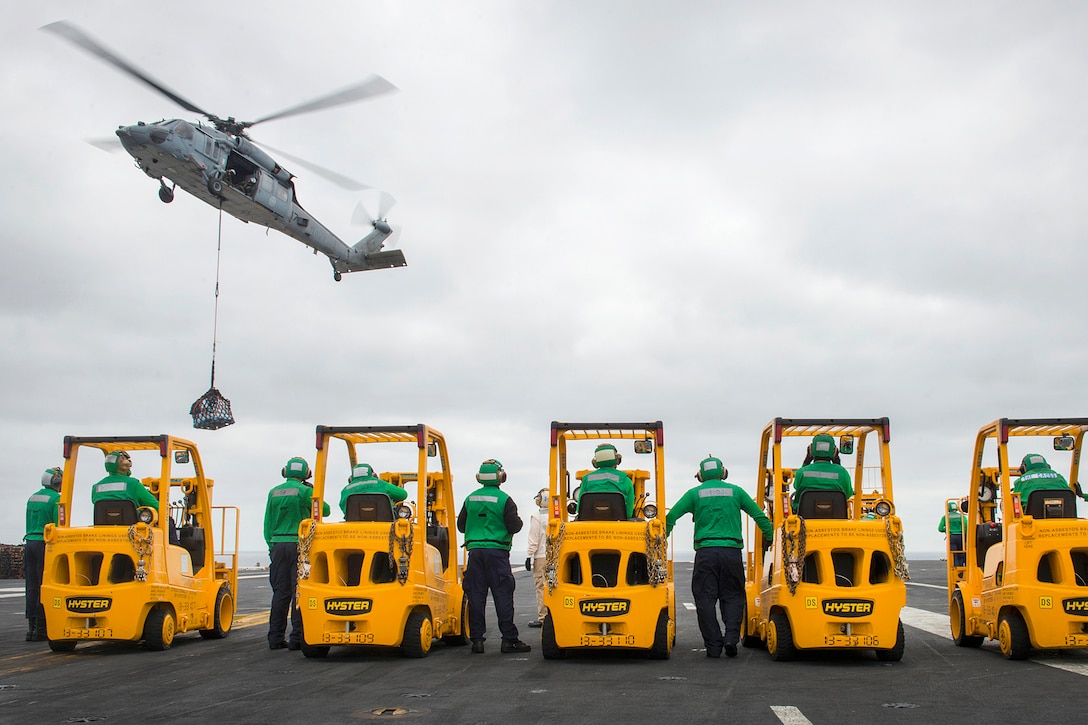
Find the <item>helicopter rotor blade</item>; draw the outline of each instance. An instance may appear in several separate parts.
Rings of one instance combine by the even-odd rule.
[[[59,21],[41,26],[41,29],[51,32],[95,55],[177,103],[181,107],[191,112],[210,117],[210,114],[170,89],[150,77],[97,42],[75,26],[65,21]]]
[[[392,195],[385,191],[377,190],[378,196],[378,216],[372,216],[369,212],[366,204],[362,201],[358,202],[353,212],[351,223],[357,226],[374,226],[377,222],[385,220],[390,209],[395,205],[396,201]]]
[[[370,189],[370,186],[295,156],[259,141],[258,145],[273,152],[314,173],[321,176],[344,189],[355,191]]]
[[[247,124],[250,126],[268,121],[325,109],[336,106],[355,102],[397,90],[396,86],[380,76],[372,75],[364,81],[332,93],[270,115],[265,116]]]
[[[112,153],[122,151],[124,147],[116,136],[111,137],[103,137],[99,138],[85,139],[87,143],[104,151]]]

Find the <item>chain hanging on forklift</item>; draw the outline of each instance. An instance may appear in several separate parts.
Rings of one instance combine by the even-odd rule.
[[[802,578],[802,570],[806,553],[806,545],[807,533],[804,518],[797,517],[799,523],[797,532],[787,530],[787,522],[783,522],[782,529],[782,554],[785,577],[791,595],[795,594],[796,589]]]
[[[143,537],[137,529],[137,524],[131,524],[128,530],[128,537],[138,557],[137,568],[134,576],[135,580],[141,582],[146,581],[147,575],[147,566],[146,559],[150,557],[153,553],[152,538],[150,531]]]
[[[549,594],[553,592],[558,583],[558,571],[559,553],[562,547],[566,522],[564,521],[560,523],[558,534],[556,536],[546,535],[546,541],[545,548],[546,552],[545,575],[545,579]]]
[[[222,204],[220,201],[219,218],[219,235],[218,239],[215,296],[215,306],[213,328],[213,348],[211,368],[211,382],[209,390],[194,402],[189,410],[193,420],[193,427],[197,429],[214,430],[236,423],[232,415],[230,400],[223,396],[215,386],[214,381],[219,288],[219,279],[221,252],[222,212]]]

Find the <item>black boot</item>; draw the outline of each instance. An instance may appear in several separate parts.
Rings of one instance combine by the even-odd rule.
[[[48,641],[46,619],[42,618],[37,618],[34,620],[33,637],[32,641]]]
[[[28,619],[28,630],[25,637],[25,641],[29,642],[34,640],[36,619]]]

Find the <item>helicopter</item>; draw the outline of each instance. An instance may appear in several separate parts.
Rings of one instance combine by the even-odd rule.
[[[390,226],[385,216],[393,203],[393,197],[382,191],[377,216],[370,218],[361,204],[356,208],[353,223],[370,223],[371,231],[351,247],[306,211],[298,202],[292,174],[252,140],[246,131],[256,124],[359,101],[396,90],[395,86],[376,74],[359,83],[253,121],[239,121],[232,117],[222,118],[203,109],[158,82],[68,22],[58,21],[42,27],[96,56],[190,111],[207,119],[208,124],[175,119],[117,127],[115,132],[123,148],[135,159],[137,167],[160,184],[158,194],[162,203],[173,202],[176,187],[246,223],[251,222],[276,230],[329,257],[335,281],[340,281],[344,273],[407,266],[401,250],[383,248],[398,229]],[[276,150],[276,153],[346,188],[363,189],[367,187],[321,167]]]

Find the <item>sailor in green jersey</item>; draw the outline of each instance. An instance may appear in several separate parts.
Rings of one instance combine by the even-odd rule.
[[[387,495],[393,505],[406,499],[407,493],[403,488],[387,482],[377,477],[374,473],[372,466],[366,463],[357,463],[352,470],[352,475],[347,486],[342,490],[339,505],[342,512],[346,517],[347,511],[347,500],[350,495],[366,493],[382,493]]]
[[[848,471],[833,460],[839,454],[832,435],[820,434],[815,436],[809,447],[808,454],[804,465],[796,470],[793,480],[794,493],[791,507],[796,512],[800,494],[807,490],[838,490],[843,492],[848,501],[854,494],[854,492]],[[813,462],[809,463],[809,457]]]
[[[501,653],[517,653],[530,651],[531,647],[519,639],[519,633],[514,621],[514,601],[515,582],[510,565],[509,554],[514,534],[522,529],[523,524],[513,500],[498,487],[506,480],[506,474],[500,461],[489,459],[481,463],[476,479],[482,486],[467,497],[458,515],[457,529],[464,534],[468,558],[463,580],[464,591],[468,601],[469,633],[473,653],[483,653],[486,629],[485,611],[488,592],[492,594],[502,640]]]
[[[40,590],[44,571],[45,543],[43,539],[43,531],[46,524],[58,524],[58,504],[62,479],[62,468],[56,467],[45,470],[41,479],[41,489],[29,498],[26,507],[26,529],[23,559],[25,583],[25,616],[29,623],[25,641],[44,641],[48,639],[44,609],[40,599]]]
[[[1042,455],[1038,454],[1025,455],[1019,468],[1020,475],[1016,480],[1011,492],[1020,494],[1020,498],[1023,506],[1027,505],[1030,493],[1039,490],[1055,490],[1070,489],[1069,484],[1063,476],[1052,469]],[[1088,501],[1088,494],[1084,494],[1084,498]]]
[[[110,500],[130,500],[137,507],[149,507],[158,511],[160,501],[139,480],[131,476],[132,461],[127,451],[119,450],[108,453],[103,464],[108,475],[92,486],[91,503]]]
[[[300,649],[302,641],[302,622],[301,611],[293,605],[297,580],[298,530],[301,522],[311,516],[312,486],[308,481],[313,472],[302,457],[292,457],[282,469],[281,474],[285,480],[270,490],[267,499],[264,523],[264,536],[270,552],[269,577],[273,592],[267,637],[270,649]],[[292,628],[289,641],[285,636],[289,608],[291,617]],[[329,504],[323,503],[323,516],[330,513]]]
[[[627,519],[633,518],[634,513],[635,495],[633,483],[627,474],[617,469],[623,459],[613,444],[602,444],[597,446],[593,455],[592,464],[596,470],[587,473],[581,480],[579,488],[579,507],[582,494],[594,492],[618,492],[624,496],[626,505]]]
[[[961,567],[966,565],[966,554],[963,548],[962,534],[965,523],[965,516],[959,509],[957,502],[951,500],[947,505],[947,513],[939,521],[938,532],[947,533],[950,549],[953,553],[953,566]]]
[[[695,559],[691,587],[696,606],[698,622],[708,657],[719,658],[723,650],[728,657],[736,657],[744,606],[744,590],[745,578],[742,559],[743,535],[740,514],[742,510],[752,517],[768,541],[773,535],[773,526],[757,504],[739,487],[724,480],[729,474],[720,459],[711,456],[701,462],[696,477],[701,484],[687,491],[666,515],[666,535],[670,534],[677,520],[690,512],[695,523],[694,536]],[[718,621],[716,608],[719,604],[725,625],[724,637]]]

